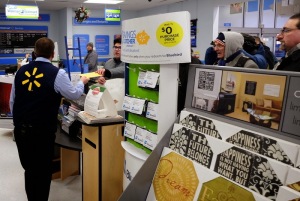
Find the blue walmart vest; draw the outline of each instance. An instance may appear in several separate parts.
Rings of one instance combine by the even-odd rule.
[[[54,91],[54,83],[59,70],[59,69],[52,65],[51,63],[39,61],[33,61],[26,65],[22,66],[18,71],[15,77],[15,99],[13,109],[13,120],[15,126],[19,126],[23,124],[29,124],[33,126],[38,127],[45,129],[51,129],[51,131],[55,132],[57,127],[57,118],[58,110],[62,96]]]

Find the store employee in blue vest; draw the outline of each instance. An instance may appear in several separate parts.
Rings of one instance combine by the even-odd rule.
[[[22,67],[17,71],[11,92],[10,101],[10,105],[13,115],[13,120],[15,128],[14,133],[20,160],[21,164],[25,171],[25,190],[29,201],[47,201],[49,195],[52,172],[52,162],[54,150],[55,134],[57,127],[57,119],[58,111],[62,96],[71,99],[77,99],[82,95],[84,88],[84,84],[88,83],[88,78],[82,77],[74,88],[72,84],[64,70],[58,68],[51,64],[54,54],[54,44],[51,39],[44,37],[36,41],[34,50],[37,57],[35,61],[32,61]]]

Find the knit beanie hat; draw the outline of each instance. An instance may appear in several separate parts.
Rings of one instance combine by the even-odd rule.
[[[214,42],[222,45],[225,45],[225,37],[223,33],[221,31],[218,36]]]
[[[93,44],[94,43],[90,42],[86,44],[88,45],[86,46],[89,46],[93,48]]]

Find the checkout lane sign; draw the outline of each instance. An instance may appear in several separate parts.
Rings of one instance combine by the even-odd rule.
[[[31,5],[32,6],[24,5],[16,5],[8,4],[7,6],[6,4],[5,15],[6,13],[6,18],[13,19],[38,19],[39,15],[39,10],[37,6]]]

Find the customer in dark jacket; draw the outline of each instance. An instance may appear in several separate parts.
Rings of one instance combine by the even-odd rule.
[[[278,62],[278,60],[275,56],[273,52],[271,51],[269,47],[264,44],[258,36],[254,36],[255,41],[257,45],[262,45],[264,49],[264,55],[266,60],[268,64],[267,70],[268,69],[272,70],[277,62]]]
[[[211,46],[207,48],[205,55],[205,64],[208,65],[213,65],[217,60],[217,55],[216,51],[215,51],[213,46]],[[212,42],[213,44],[211,45],[214,45],[214,42]]]
[[[245,55],[246,56],[250,58],[257,64],[260,69],[267,69],[268,65],[267,61],[265,58],[265,53],[264,48],[261,44],[257,45],[254,37],[250,35],[245,33],[240,33],[243,35],[244,39],[243,50],[242,50]]]
[[[277,40],[281,42],[281,46],[280,47],[281,49],[286,51],[286,55],[285,56],[282,60],[280,64],[277,68],[277,70],[294,71],[300,72],[300,13],[299,13],[290,17],[279,34],[277,36]]]
[[[10,101],[10,107],[13,114],[14,130],[14,134],[21,164],[25,171],[25,188],[28,201],[48,201],[52,172],[52,162],[54,151],[55,134],[57,127],[57,119],[58,111],[62,96],[71,99],[77,99],[82,95],[84,88],[84,84],[88,82],[88,78],[83,76],[74,88],[64,69],[59,69],[50,63],[54,56],[54,42],[50,39],[45,37],[37,40],[35,44],[35,52],[37,57],[35,61],[32,61],[25,65],[17,71],[11,92]]]

